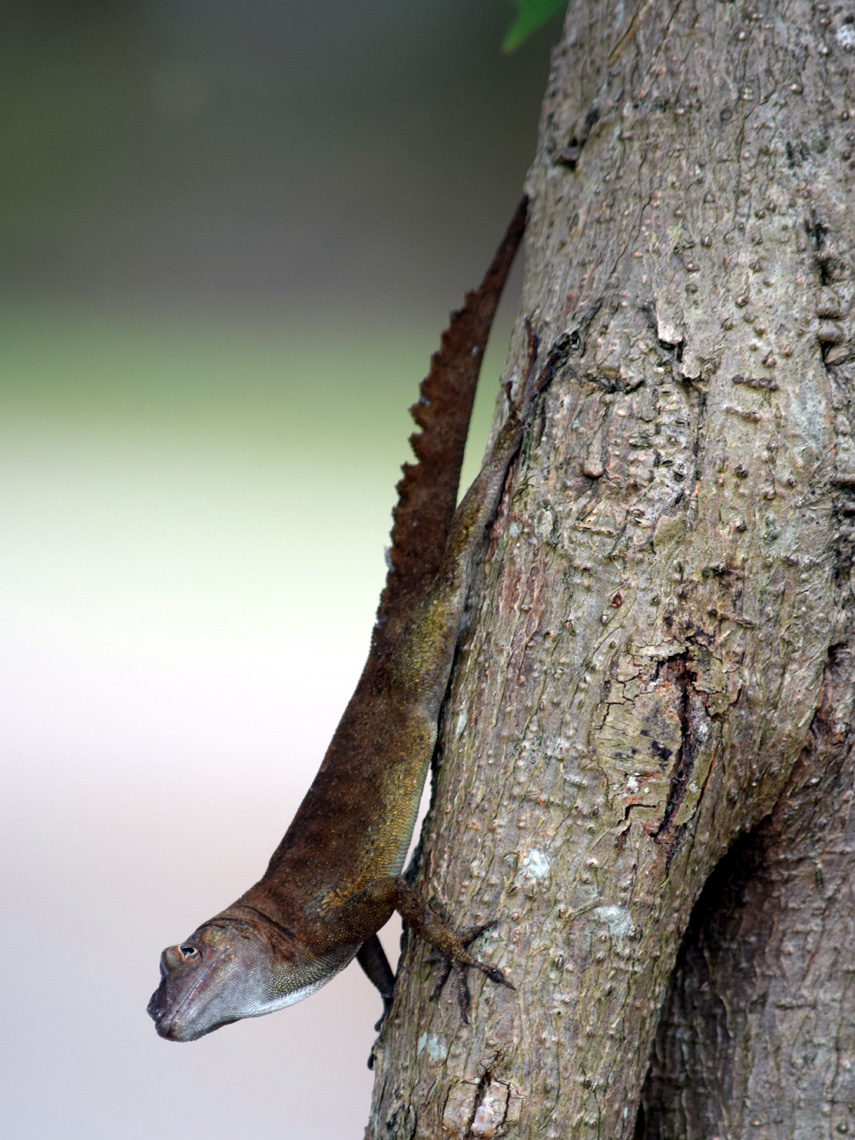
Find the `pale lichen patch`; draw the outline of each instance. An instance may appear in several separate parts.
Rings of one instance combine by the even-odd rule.
[[[533,898],[539,893],[544,883],[548,881],[551,870],[551,863],[545,852],[532,848],[522,853],[515,878],[515,889],[524,893],[526,897]]]
[[[417,1044],[417,1053],[419,1056],[427,1050],[427,1054],[430,1060],[434,1063],[439,1063],[445,1060],[448,1055],[448,1046],[435,1034],[428,1034],[425,1032],[419,1038]]]
[[[628,910],[624,907],[619,905],[597,906],[592,912],[592,920],[604,924],[610,935],[617,938],[628,938],[635,932],[635,925]]]
[[[530,878],[537,879],[545,879],[549,874],[551,865],[549,859],[542,851],[533,848],[526,852],[521,861],[520,866],[520,872]]]

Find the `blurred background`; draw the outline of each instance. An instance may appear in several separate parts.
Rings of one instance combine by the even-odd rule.
[[[393,490],[411,426],[406,414],[450,310],[480,278],[518,199],[533,153],[555,19],[510,57],[499,43],[515,12],[509,0],[6,0],[0,11],[0,738],[4,777],[0,827],[5,924],[1,1032],[2,1134],[13,1138],[286,1137],[338,1140],[362,1135],[372,1082],[366,1063],[381,1002],[355,965],[306,1003],[183,1046],[159,1041],[145,1012],[162,947],[184,937],[258,878],[311,779],[361,668],[382,580]],[[468,471],[477,469],[514,315],[511,289],[487,361]],[[399,933],[389,924],[383,940],[394,954]]]

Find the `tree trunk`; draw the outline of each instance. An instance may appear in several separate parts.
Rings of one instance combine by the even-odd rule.
[[[575,350],[547,393],[494,527],[446,707],[432,803],[418,865],[418,882],[460,926],[496,918],[474,949],[509,974],[515,993],[473,976],[472,1024],[462,1025],[453,991],[428,1002],[433,973],[424,944],[408,939],[392,1015],[381,1042],[369,1138],[496,1136],[543,1138],[819,1137],[855,1131],[854,944],[852,777],[853,644],[849,516],[855,515],[848,312],[852,297],[854,106],[849,84],[855,28],[847,9],[791,0],[756,5],[652,0],[627,6],[594,0],[572,6],[552,70],[529,190],[533,200],[522,308],[547,347],[569,331]],[[525,347],[519,324],[508,373],[518,378]]]

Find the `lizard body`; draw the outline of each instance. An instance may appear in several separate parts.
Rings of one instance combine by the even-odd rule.
[[[536,396],[548,381],[558,357],[554,351],[539,375],[534,374],[537,343],[528,325],[529,361],[522,388],[478,476],[455,511],[457,483],[480,360],[495,308],[526,220],[523,201],[483,283],[454,317],[412,412],[423,433],[412,440],[419,464],[405,467],[392,535],[391,568],[381,600],[369,658],[317,775],[260,881],[231,905],[161,955],[161,983],[147,1007],[161,1037],[191,1041],[229,1022],[283,1008],[314,992],[356,957],[380,990],[388,1013],[394,979],[376,934],[397,908],[406,922],[439,950],[447,965],[437,990],[453,965],[460,968],[460,993],[464,1019],[469,998],[462,969],[476,966],[496,982],[509,985],[501,971],[470,956],[467,946],[485,927],[455,934],[400,876],[435,744],[440,706],[446,690],[475,559],[503,489],[508,468],[518,450]]]

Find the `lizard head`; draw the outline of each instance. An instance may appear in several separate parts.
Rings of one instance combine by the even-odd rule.
[[[154,1020],[159,1036],[176,1041],[191,1041],[235,1020],[268,1012],[273,960],[272,948],[268,940],[240,923],[204,924],[184,942],[163,950],[160,962],[161,981],[146,1010]]]
[[[244,1018],[259,1016],[294,1003],[313,993],[347,963],[352,953],[334,962],[322,961],[312,955],[299,952],[295,939],[282,929],[268,930],[266,923],[218,919],[200,926],[186,941],[163,950],[160,961],[161,983],[148,1003],[147,1012],[154,1019],[159,1036],[176,1041],[192,1041],[222,1026]]]

